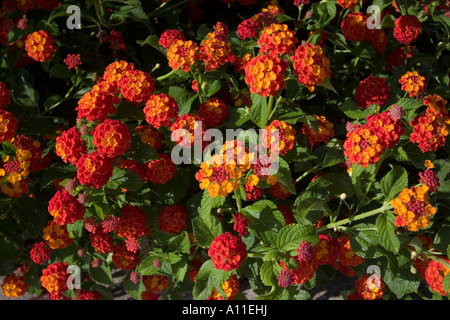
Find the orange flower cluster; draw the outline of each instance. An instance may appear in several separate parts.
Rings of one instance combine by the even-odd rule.
[[[25,44],[25,49],[29,57],[39,62],[42,62],[53,59],[53,56],[57,49],[54,45],[54,40],[53,36],[49,33],[43,30],[39,30],[27,36]]]
[[[67,230],[67,225],[61,225],[52,220],[48,222],[46,226],[43,230],[43,238],[46,242],[49,247],[53,249],[61,249],[66,247],[73,243],[73,239],[70,236]]]
[[[438,95],[430,95],[422,99],[427,108],[424,112],[414,118],[410,123],[413,130],[410,136],[411,141],[418,144],[422,152],[433,151],[437,151],[440,147],[444,146],[450,129],[450,117],[447,108],[447,101]]]
[[[351,163],[361,165],[362,167],[366,167],[370,164],[376,163],[387,148],[392,148],[399,140],[404,131],[401,120],[391,117],[391,112],[387,111],[366,118],[367,122],[363,125],[356,125],[347,134],[347,138],[344,143],[344,155],[349,159]]]
[[[273,152],[272,147],[274,143],[278,140],[278,154],[284,155],[293,148],[296,141],[296,131],[291,125],[284,121],[277,120],[273,120],[269,125],[264,128],[263,134],[261,138],[262,140],[262,145],[266,148],[271,152]],[[278,136],[274,136],[275,130],[278,130]]]
[[[68,265],[66,262],[56,262],[58,263],[53,263],[43,270],[42,275],[40,279],[42,286],[51,294],[57,295],[62,293],[68,289],[67,285],[67,281],[71,273],[67,273]]]
[[[208,98],[204,103],[200,104],[198,114],[199,117],[202,118],[209,127],[217,127],[221,125],[226,121],[229,116],[228,106],[222,101],[216,98]]]
[[[245,81],[250,87],[250,92],[258,94],[262,96],[267,97],[271,95],[274,96],[285,87],[285,79],[286,63],[276,56],[258,55],[245,64]]]
[[[359,0],[337,0],[337,3],[344,9],[348,9],[352,10],[355,6],[359,5]]]
[[[207,34],[205,39],[201,43],[199,48],[201,60],[205,62],[205,70],[210,71],[214,70],[220,67],[229,61],[229,57],[232,53],[230,44],[228,41],[228,28],[222,23],[218,22],[214,28],[216,30]]]
[[[241,264],[247,257],[246,246],[239,236],[233,236],[231,233],[227,232],[218,236],[213,240],[209,249],[208,253],[211,258],[215,268],[220,269],[226,271],[234,270],[239,268]]]
[[[214,198],[218,196],[225,197],[230,193],[239,188],[240,184],[240,180],[250,168],[250,162],[253,158],[253,153],[249,154],[242,142],[234,140],[236,141],[226,141],[222,147],[220,154],[213,155],[210,160],[205,161],[201,164],[200,169],[196,174],[195,177],[200,183],[200,188],[204,190],[207,189],[210,196]]]
[[[354,293],[348,296],[348,300],[380,300],[384,292],[385,283],[378,274],[368,275],[370,274],[365,274],[355,280],[355,289],[356,289]]]
[[[106,81],[110,86],[114,87],[118,87],[122,79],[126,77],[127,73],[135,69],[135,67],[133,63],[129,63],[123,60],[119,60],[121,61],[117,61],[113,62],[106,67],[103,76],[104,81]]]
[[[318,124],[318,131],[316,132],[311,126],[306,123],[302,124],[302,132],[307,138],[309,143],[313,148],[317,147],[319,143],[324,142],[326,145],[329,141],[334,135],[333,124],[329,121],[324,116],[312,115],[317,120]]]
[[[13,113],[9,112],[5,110],[0,110],[0,143],[10,140],[14,137],[17,131],[18,127],[18,121]]]
[[[56,144],[55,149],[56,153],[65,163],[76,164],[79,159],[83,154],[87,153],[87,149],[86,144],[81,137],[80,131],[75,126],[71,128],[62,132],[61,135],[56,138]]]
[[[124,238],[129,240],[130,238],[138,239],[143,237],[151,231],[150,227],[147,226],[147,218],[145,213],[140,207],[132,205],[125,205],[121,210],[121,216],[117,220],[117,224],[115,228],[116,233],[118,237]],[[128,251],[136,252],[137,248],[130,248],[127,241],[127,247],[126,245]]]
[[[429,191],[429,187],[425,185],[421,185],[417,187],[413,187],[410,189],[406,188],[401,192],[399,194],[397,198],[391,201],[392,206],[396,215],[395,225],[398,227],[406,227],[410,231],[416,232],[423,228],[428,227],[431,218],[436,212],[436,208],[430,204]]]
[[[78,220],[82,219],[84,215],[85,211],[85,206],[78,201],[75,197],[64,189],[56,192],[56,194],[51,198],[49,202],[48,209],[50,215],[54,217],[54,222],[61,225],[71,224]]]
[[[365,259],[359,256],[355,253],[351,247],[349,236],[350,235],[346,234],[339,238],[335,247],[335,251],[337,262],[334,263],[335,268],[339,269],[338,265],[339,266],[350,267],[352,266],[355,267],[363,263]]]
[[[124,71],[121,79],[118,83],[123,98],[129,102],[139,105],[143,102],[148,100],[152,94],[155,90],[155,82],[151,76],[146,72],[136,69],[132,69],[134,70]]]
[[[227,300],[233,300],[235,295],[240,292],[239,291],[239,286],[240,284],[236,274],[232,274],[230,278],[222,283],[222,288],[227,296]],[[214,287],[211,294],[206,300],[225,300],[225,298],[221,296],[221,295]]]
[[[124,154],[128,150],[131,145],[131,134],[126,124],[118,120],[107,119],[100,124],[92,131],[93,137],[93,143],[96,147],[99,152],[111,158],[113,158]]]
[[[119,91],[117,87],[100,78],[90,91],[86,92],[78,102],[78,106],[76,108],[78,120],[84,118],[89,121],[104,121],[108,115],[114,114],[118,111],[116,107],[121,101],[119,95]]]
[[[161,212],[158,219],[159,225],[159,229],[166,232],[173,234],[177,234],[186,229],[188,222],[187,217],[187,213],[185,209],[182,205],[167,205]]]
[[[409,93],[409,97],[421,97],[423,94],[425,90],[425,77],[419,75],[417,71],[412,71],[414,72],[408,72],[403,75],[399,80],[399,82],[401,85],[401,89]]]
[[[295,36],[295,32],[289,29],[287,24],[283,24],[274,23],[262,30],[261,35],[257,43],[260,45],[260,53],[267,53],[273,55],[286,54],[294,52],[296,44],[298,40]]]
[[[157,151],[162,147],[163,134],[161,133],[155,128],[151,126],[147,125],[143,125],[135,128],[135,131],[140,135],[142,142],[143,142],[151,146]]]
[[[177,103],[174,98],[163,93],[159,93],[161,94],[152,95],[147,101],[144,108],[144,112],[146,117],[146,121],[150,124],[157,128],[162,126],[169,127],[172,125],[174,119],[178,117],[179,108]]]
[[[25,276],[20,276],[13,273],[8,275],[4,278],[2,285],[2,291],[5,296],[13,298],[16,298],[23,295],[28,291],[29,285],[26,281]]]
[[[169,278],[163,275],[145,275],[142,277],[142,281],[146,289],[141,294],[141,299],[144,300],[157,300],[160,296],[160,292],[166,288],[167,288],[169,282]]]
[[[315,86],[322,84],[325,78],[331,78],[330,62],[320,46],[316,46],[310,43],[304,43],[297,48],[294,54],[291,58],[293,62],[294,72],[298,77],[298,82],[306,86],[310,91],[314,91]]]
[[[342,32],[346,39],[347,40],[352,42],[357,41],[361,42],[367,39],[367,31],[369,30],[367,27],[367,17],[360,12],[351,12],[342,20],[341,26]]]
[[[445,296],[449,293],[444,290],[443,282],[444,278],[450,273],[450,268],[435,260],[431,260],[427,267],[425,271],[425,278],[427,282],[431,289],[443,296]],[[450,259],[446,258],[442,258],[446,263],[450,263]]]
[[[174,70],[182,69],[185,72],[189,72],[191,67],[196,61],[200,59],[198,49],[198,45],[190,40],[186,41],[178,40],[169,46],[167,53],[167,57],[169,66]]]
[[[203,141],[203,137],[204,133],[208,128],[203,122],[199,116],[192,114],[184,114],[177,118],[170,128],[172,140],[181,146],[187,148],[194,146],[194,144],[202,148],[206,146]]]

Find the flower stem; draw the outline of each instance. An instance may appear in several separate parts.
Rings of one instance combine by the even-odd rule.
[[[236,198],[236,203],[238,211],[239,212],[241,212],[242,208],[241,200],[240,196],[238,192],[238,190],[234,190],[235,200]]]
[[[323,161],[321,162],[304,173],[302,175],[296,179],[295,183],[297,183],[308,175],[316,170],[323,165],[324,162]]]
[[[160,76],[155,79],[157,81],[162,81],[168,78],[174,74],[176,70],[173,70],[164,75]]]
[[[384,205],[376,209],[363,213],[332,223],[330,223],[317,229],[318,234],[319,233],[328,229],[332,229],[352,222],[355,221],[361,220],[366,218],[380,213],[387,210],[391,209],[393,207],[389,204],[384,204]]]

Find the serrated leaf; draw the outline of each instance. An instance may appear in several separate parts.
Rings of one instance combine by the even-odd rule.
[[[319,241],[319,238],[316,229],[313,225],[304,225],[299,223],[295,223],[284,227],[281,229],[277,236],[277,248],[283,252],[287,252],[298,248],[301,242],[304,241],[310,242],[312,246],[316,245]]]
[[[211,244],[215,237],[223,233],[223,229],[221,224],[215,216],[210,226],[209,226],[202,220],[200,216],[194,218],[192,225],[194,236],[199,246],[204,248],[208,248]]]
[[[206,300],[207,297],[211,295],[212,290],[215,289],[223,296],[226,294],[223,292],[222,283],[227,280],[231,276],[231,271],[226,272],[215,268],[211,259],[203,263],[195,279],[195,283],[194,287],[192,291],[194,300]]]
[[[349,117],[355,120],[361,120],[366,118],[367,116],[372,115],[379,112],[380,108],[380,106],[372,104],[369,108],[365,109],[361,109],[353,100],[346,100],[343,104],[341,108],[342,111]]]
[[[109,181],[105,184],[104,189],[116,190],[122,188],[129,190],[139,190],[142,186],[144,182],[138,175],[130,170],[118,167],[113,168],[113,173]]]
[[[101,267],[93,268],[90,264],[89,269],[89,274],[92,279],[97,282],[99,282],[103,284],[112,285],[114,286],[115,284],[112,279],[112,273],[111,269],[109,265],[105,263],[102,263]]]
[[[264,128],[267,124],[268,119],[269,115],[269,110],[267,100],[268,99],[258,94],[251,94],[252,104],[251,108],[250,109],[250,119],[260,128]]]
[[[385,202],[389,202],[394,199],[396,195],[404,189],[408,187],[408,175],[406,171],[403,167],[399,166],[393,166],[391,171],[388,172],[380,181],[382,192],[385,197]]]
[[[171,238],[169,241],[169,245],[168,247],[169,251],[177,251],[188,254],[190,253],[190,243],[188,235],[186,231],[183,231],[183,232],[176,236]]]
[[[265,285],[270,286],[274,286],[278,285],[277,275],[278,275],[276,272],[277,268],[274,268],[275,262],[271,261],[267,261],[262,264],[260,271],[260,276],[261,280]]]
[[[376,220],[376,225],[378,237],[380,244],[387,250],[396,253],[398,253],[400,246],[400,242],[395,232],[396,227],[394,223],[395,217],[391,212],[384,212],[379,214]]]
[[[154,266],[153,262],[157,259],[161,262],[163,260],[165,256],[163,253],[149,252],[147,257],[142,260],[138,265],[136,269],[136,271],[140,273],[142,275],[153,275],[159,272],[159,269]]]

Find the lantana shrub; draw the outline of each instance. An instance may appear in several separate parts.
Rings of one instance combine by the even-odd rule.
[[[450,148],[449,135],[450,5],[448,1],[259,0],[39,1],[5,1],[0,6],[0,153],[0,267],[2,294],[14,299],[27,293],[44,300],[114,300],[113,289],[117,285],[135,300],[179,299],[212,300],[312,300],[311,290],[325,288],[339,275],[347,278],[355,287],[341,292],[343,300],[448,299],[450,295]],[[126,274],[119,283],[112,278],[116,270]]]

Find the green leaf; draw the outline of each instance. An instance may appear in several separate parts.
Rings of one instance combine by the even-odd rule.
[[[243,215],[249,219],[248,231],[256,235],[269,245],[276,245],[276,234],[285,224],[283,216],[275,204],[269,200],[259,200],[251,205],[244,207],[241,211]]]
[[[105,184],[104,189],[117,190],[121,188],[134,191],[141,188],[144,182],[138,175],[130,170],[118,167],[113,168],[113,174],[109,181]]]
[[[374,224],[361,223],[351,228],[348,232],[350,235],[350,243],[353,250],[356,254],[364,258],[375,258],[379,257],[383,255],[379,250],[380,244],[377,232]]]
[[[319,238],[316,229],[313,225],[304,225],[299,223],[296,223],[283,227],[277,235],[277,247],[281,252],[286,252],[297,249],[302,241],[310,242],[312,246],[316,245],[319,241]]]
[[[277,174],[276,172],[277,181],[284,185],[289,192],[293,194],[296,194],[296,192],[294,184],[293,185],[292,180],[291,171],[289,165],[283,158],[279,158],[279,168]]]
[[[448,274],[444,276],[443,284],[443,288],[445,292],[449,293],[450,291],[450,274]]]
[[[403,167],[399,166],[393,166],[391,171],[390,171],[380,180],[382,192],[385,197],[385,203],[389,202],[394,199],[396,195],[404,189],[408,187],[408,175],[406,171]]]
[[[97,282],[104,284],[111,285],[115,285],[115,284],[112,279],[112,272],[110,266],[106,263],[102,263],[101,267],[93,268],[90,264],[89,269],[89,274],[92,279]]]
[[[137,300],[141,300],[141,293],[146,290],[145,286],[142,280],[137,283],[132,282],[130,278],[130,272],[125,275],[123,282],[123,287],[126,293],[134,299]]]
[[[50,68],[49,75],[51,77],[67,80],[68,79],[73,75],[71,71],[67,68],[67,66],[60,64],[56,64]]]
[[[260,271],[260,276],[261,280],[265,285],[270,286],[276,286],[278,285],[278,281],[277,277],[279,273],[279,265],[277,268],[277,263],[272,261],[267,261],[262,264]]]
[[[260,128],[264,128],[267,124],[268,119],[269,115],[269,109],[267,101],[267,98],[264,97],[258,94],[251,94],[252,104],[250,111],[250,119]]]
[[[178,281],[178,282],[182,282],[184,280],[188,267],[187,258],[183,256],[183,257],[179,258],[181,259],[175,263],[172,263],[171,269],[172,267],[172,273],[174,277],[174,279]]]
[[[384,212],[379,214],[376,220],[376,225],[378,237],[380,244],[387,250],[396,253],[400,250],[400,242],[395,232],[396,228],[394,223],[395,217],[391,212]]]
[[[25,69],[20,69],[10,78],[8,83],[11,90],[11,96],[14,101],[19,105],[25,107],[37,107],[39,104],[39,92],[34,89],[34,83],[33,78],[29,72]]]
[[[221,224],[215,216],[210,226],[207,225],[200,216],[195,217],[192,222],[194,236],[199,246],[208,249],[215,237],[223,233],[223,229]]]
[[[149,252],[147,257],[142,260],[138,265],[136,269],[136,271],[140,273],[142,275],[153,275],[158,273],[159,269],[154,266],[153,262],[157,259],[161,262],[165,257],[164,253],[159,253],[155,252],[151,251],[153,252]]]
[[[213,289],[216,289],[222,296],[226,296],[224,292],[223,293],[222,283],[227,280],[231,275],[231,271],[227,272],[215,268],[211,259],[203,263],[195,279],[195,284],[192,292],[194,300],[204,300],[211,295]]]
[[[373,104],[366,109],[363,109],[358,106],[353,100],[346,100],[343,104],[341,108],[342,111],[349,117],[355,120],[361,120],[366,118],[367,116],[375,114],[379,112],[380,110],[380,106]]]
[[[132,135],[131,144],[130,148],[126,151],[124,155],[127,159],[131,159],[141,163],[145,163],[155,159],[159,159],[158,153],[153,147],[143,142],[138,132]]]
[[[110,17],[111,20],[115,20],[130,19],[142,23],[147,27],[148,31],[152,32],[152,28],[150,20],[143,8],[140,0],[127,0],[127,5],[121,6],[119,10],[112,13]]]
[[[183,231],[183,232],[176,236],[171,238],[169,241],[169,245],[168,247],[169,251],[177,251],[188,254],[190,253],[190,243],[188,235],[186,231]]]
[[[388,269],[385,273],[383,279],[391,291],[395,294],[398,299],[402,299],[405,295],[417,292],[419,286],[421,281],[420,277],[417,276],[411,273],[408,266],[408,268],[401,268],[394,276]]]

